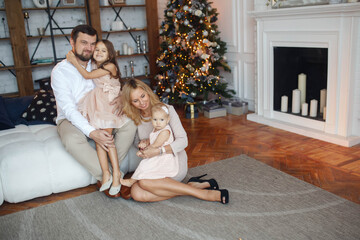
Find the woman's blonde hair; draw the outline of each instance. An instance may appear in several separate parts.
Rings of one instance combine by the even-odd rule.
[[[150,107],[154,106],[156,104],[161,103],[157,95],[153,92],[149,86],[140,80],[136,79],[129,79],[131,80],[127,81],[123,87],[122,92],[122,99],[123,111],[128,117],[134,121],[135,125],[140,125],[143,120],[141,114],[141,110],[132,105],[131,95],[132,91],[138,88],[140,88],[144,90],[149,96],[150,102]]]

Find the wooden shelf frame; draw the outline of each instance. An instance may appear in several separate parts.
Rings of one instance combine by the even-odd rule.
[[[0,71],[12,70],[16,71],[16,78],[19,92],[9,94],[15,96],[22,96],[33,95],[34,91],[34,85],[32,77],[32,69],[40,67],[52,66],[56,63],[37,64],[35,65],[30,64],[30,60],[28,44],[23,44],[30,40],[34,40],[43,38],[66,37],[71,34],[58,34],[39,36],[26,36],[25,23],[23,15],[23,11],[45,11],[49,8],[22,8],[21,0],[4,0],[5,8],[0,8],[0,11],[5,11],[9,30],[10,38],[0,38],[0,41],[10,41],[12,48],[14,62],[13,66],[0,67]],[[153,77],[158,71],[156,63],[157,52],[159,48],[159,42],[158,38],[159,34],[158,17],[157,0],[145,0],[145,4],[133,5],[117,5],[114,7],[135,8],[146,8],[146,28],[138,29],[128,29],[120,31],[102,31],[101,26],[100,10],[104,8],[111,8],[114,6],[99,6],[99,0],[84,0],[84,6],[66,6],[50,7],[49,10],[74,9],[86,9],[86,16],[88,23],[92,25],[97,31],[99,36],[111,33],[120,33],[146,31],[148,39],[148,52],[144,54],[120,55],[119,58],[144,56],[148,58],[149,62],[149,73],[148,77],[136,76],[138,78],[151,80],[151,85],[155,85]],[[8,94],[1,94],[4,95],[10,95]]]
[[[141,30],[139,29],[138,31],[147,31],[148,45],[148,51],[145,56],[149,62],[149,68],[150,76],[155,76],[158,71],[158,68],[156,64],[157,54],[159,47],[159,34],[158,17],[158,13],[157,0],[145,0],[145,4],[132,5],[122,4],[111,6],[100,6],[99,1],[97,0],[88,0],[89,6],[90,17],[92,25],[98,32],[99,36],[101,36],[104,34],[117,33],[128,32],[130,33],[138,30],[137,29],[133,29],[117,31],[102,31],[101,27],[101,23],[100,10],[108,8],[120,8],[127,7],[125,8],[138,7],[145,7],[146,15],[146,29]],[[151,86],[155,86],[156,82],[153,77],[149,80],[151,80]],[[132,55],[121,55],[118,57],[128,57]],[[144,56],[140,54],[132,54],[138,56]]]

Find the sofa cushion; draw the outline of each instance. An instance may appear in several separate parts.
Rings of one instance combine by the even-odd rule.
[[[44,90],[39,90],[35,95],[32,101],[28,107],[22,115],[22,117],[28,121],[39,121],[43,123],[47,123],[56,124],[56,117],[57,115],[55,98],[52,92]],[[31,122],[28,123],[31,124]]]
[[[11,203],[21,202],[34,198],[87,186],[92,183],[96,182],[95,178],[68,153],[63,146],[59,137],[56,126],[47,124],[29,126],[23,125],[18,125],[12,129],[0,131],[0,206],[1,204],[1,199]]]
[[[10,118],[14,125],[22,124],[26,124],[27,126],[27,122],[25,119],[21,118],[22,113],[25,111],[32,101],[34,96],[23,96],[25,97],[8,98],[4,98],[4,104],[7,112]]]
[[[8,114],[5,107],[3,98],[0,95],[0,130],[11,129],[9,128],[14,128],[15,126],[8,115]]]

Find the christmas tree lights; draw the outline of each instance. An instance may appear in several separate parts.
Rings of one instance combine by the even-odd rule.
[[[209,93],[213,93],[220,102],[222,97],[230,98],[236,93],[232,90],[227,88],[227,83],[220,75],[219,67],[230,72],[230,69],[224,56],[226,49],[226,44],[219,37],[218,27],[215,23],[218,15],[217,10],[206,0],[170,0],[164,13],[164,18],[160,30],[161,44],[157,60],[157,64],[160,70],[156,78],[158,84],[156,91],[160,98],[165,102],[176,103],[185,101],[189,98],[180,97],[185,95],[191,98],[199,97],[208,101]]]

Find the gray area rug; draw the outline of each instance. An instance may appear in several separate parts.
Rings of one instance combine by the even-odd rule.
[[[178,197],[170,200],[154,203],[140,203],[132,200],[116,199],[110,199],[100,192],[93,193],[28,210],[0,217],[0,239],[87,239],[164,239],[168,240],[199,239],[259,240],[280,239],[292,240],[303,239],[342,239],[347,240],[360,238],[360,205],[348,201],[272,168],[245,155],[232,158],[190,169],[188,177],[200,175],[206,173],[217,180],[221,188],[227,188],[230,192],[230,202],[227,206],[214,202],[208,202],[189,197]]]

